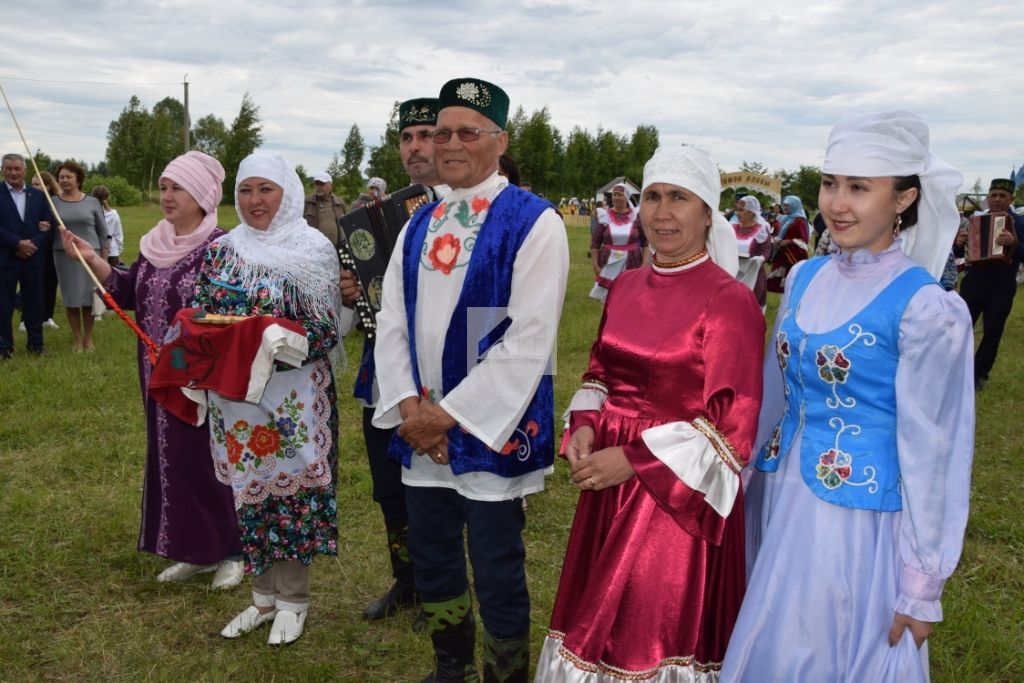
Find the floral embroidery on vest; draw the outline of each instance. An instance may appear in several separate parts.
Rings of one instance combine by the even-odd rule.
[[[857,435],[862,431],[859,425],[846,425],[840,417],[834,417],[829,420],[829,426],[837,430],[833,447],[819,455],[819,462],[816,467],[817,477],[827,489],[836,489],[845,484],[855,486],[867,486],[870,493],[877,493],[878,486],[875,476],[875,468],[869,465],[862,470],[867,479],[857,482],[850,480],[853,470],[854,457],[847,452],[842,450],[839,444],[842,434],[848,431],[853,435]]]
[[[525,431],[517,428],[501,450],[501,455],[506,456],[511,455],[514,453],[519,461],[524,462],[529,459],[532,449],[530,437],[534,437],[538,435],[540,431],[539,426],[535,421],[531,420],[527,423]]]
[[[781,423],[774,428],[774,429],[765,450],[764,460],[770,460],[777,459],[779,456],[781,444]]]
[[[844,399],[838,395],[837,386],[846,382],[852,369],[852,363],[843,352],[862,339],[865,346],[872,346],[877,342],[875,334],[864,332],[859,324],[854,323],[849,326],[848,331],[855,336],[847,344],[841,347],[831,344],[825,344],[816,351],[815,362],[818,368],[818,377],[831,386],[833,397],[826,399],[826,405],[830,408],[835,409],[840,407],[851,408],[856,407],[856,401],[853,397]]]
[[[788,360],[791,354],[790,343],[786,332],[780,330],[776,338],[776,352],[779,364],[782,370],[785,371],[788,366]]]

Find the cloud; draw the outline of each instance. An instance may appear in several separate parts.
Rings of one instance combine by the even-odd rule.
[[[55,19],[25,31],[7,21],[0,30],[5,52],[0,78],[32,143],[53,156],[102,160],[108,127],[135,94],[149,107],[166,96],[182,97],[181,79],[188,74],[192,120],[212,112],[230,124],[246,91],[260,108],[266,144],[308,168],[324,168],[356,123],[368,145],[378,144],[395,100],[436,92],[448,78],[472,73],[501,84],[528,114],[548,105],[553,124],[566,136],[576,126],[628,134],[640,123],[657,125],[664,145],[687,141],[706,146],[727,170],[748,159],[776,168],[820,163],[828,130],[845,109],[909,108],[931,123],[933,147],[970,178],[1004,175],[1012,162],[1024,160],[1024,140],[1019,131],[1024,89],[1012,85],[1010,60],[1024,28],[1016,2],[998,0],[971,8],[968,21],[962,4],[948,0],[821,0],[817,2],[599,2],[534,0],[516,4],[486,0],[425,4],[401,0],[325,3],[297,8],[264,0],[106,2],[97,7],[51,0],[35,10]],[[21,148],[12,125],[0,121],[0,142],[7,149]]]

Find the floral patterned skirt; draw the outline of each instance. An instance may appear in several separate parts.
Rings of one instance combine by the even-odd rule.
[[[219,479],[233,487],[246,573],[261,575],[276,561],[299,561],[308,566],[316,554],[337,555],[337,511],[335,493],[337,466],[338,415],[333,374],[328,361],[320,361],[313,365],[291,371],[275,372],[262,401],[258,406],[221,400],[210,400],[210,415],[215,466]],[[282,393],[274,387],[280,378],[294,382],[294,389]]]

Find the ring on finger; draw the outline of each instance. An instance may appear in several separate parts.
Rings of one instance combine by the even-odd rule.
[[[593,477],[593,476],[588,477],[588,479],[590,483],[590,488],[593,489],[591,490],[596,489],[597,485]]]

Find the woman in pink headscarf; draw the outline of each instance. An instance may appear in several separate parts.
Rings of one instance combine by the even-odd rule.
[[[240,539],[231,490],[216,478],[210,453],[210,434],[207,425],[196,427],[177,419],[145,394],[152,368],[141,341],[138,350],[138,368],[145,406],[148,438],[139,549],[177,561],[157,576],[158,581],[180,581],[198,573],[216,571],[212,586],[222,588],[238,585],[243,576]],[[221,200],[224,171],[218,160],[200,152],[191,151],[171,161],[158,179],[164,218],[140,240],[140,257],[128,271],[114,269],[85,242],[65,230],[61,235],[70,256],[72,240],[78,246],[82,256],[122,308],[135,311],[138,324],[153,340],[162,340],[176,313],[192,300],[197,273],[208,244],[225,232],[218,228],[216,209]]]

